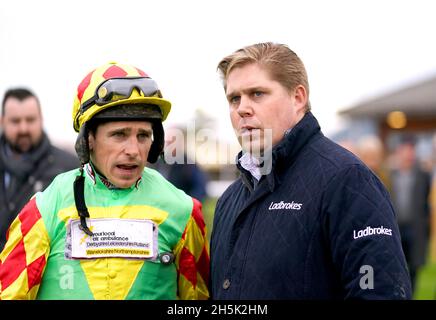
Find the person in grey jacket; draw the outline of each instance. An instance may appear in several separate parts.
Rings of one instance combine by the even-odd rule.
[[[430,208],[429,199],[431,184],[431,178],[430,174],[422,169],[419,164],[416,154],[416,138],[411,135],[403,135],[400,140],[394,152],[397,157],[397,167],[390,172],[391,190],[391,195],[394,208],[397,214],[397,220],[401,236],[403,250],[408,264],[413,288],[415,287],[416,276],[419,270],[426,262],[431,221],[430,216]]]
[[[2,101],[1,120],[2,133],[0,137],[0,252],[3,248],[5,243],[7,230],[13,220],[22,208],[35,193],[46,188],[57,174],[76,168],[80,165],[77,157],[52,145],[43,130],[41,109],[39,101],[36,95],[26,88],[15,88],[7,90]]]
[[[224,58],[217,66],[223,79],[232,124],[242,148],[237,158],[240,177],[221,195],[216,207],[211,239],[211,298],[219,299],[411,299],[411,285],[394,211],[388,193],[382,183],[358,158],[323,135],[316,119],[310,111],[309,88],[306,71],[300,58],[284,44],[260,43],[243,48]]]

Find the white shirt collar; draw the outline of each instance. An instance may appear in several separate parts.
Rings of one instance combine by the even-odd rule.
[[[259,181],[262,175],[260,169],[260,161],[249,153],[245,153],[240,157],[239,162],[243,168],[251,173],[251,175]]]

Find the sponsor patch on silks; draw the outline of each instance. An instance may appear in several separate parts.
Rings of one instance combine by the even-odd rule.
[[[127,219],[102,218],[98,219],[86,219],[90,230],[94,233],[92,237],[84,233],[79,227],[80,223],[80,219],[70,220],[67,227],[67,233],[65,249],[65,257],[68,259],[86,259],[107,258],[116,257],[121,258],[140,259],[155,260],[158,255],[158,246],[157,242],[158,232],[158,227],[152,220]]]

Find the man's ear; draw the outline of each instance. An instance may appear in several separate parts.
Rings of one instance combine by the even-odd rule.
[[[304,86],[302,85],[298,85],[295,89],[293,94],[294,96],[295,101],[295,105],[297,112],[305,112],[305,109],[308,102],[308,99],[307,92]]]
[[[88,139],[89,151],[92,151],[94,148],[95,142],[95,138],[92,132],[89,132]]]

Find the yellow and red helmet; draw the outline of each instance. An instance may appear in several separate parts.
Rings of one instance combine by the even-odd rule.
[[[77,89],[77,94],[74,100],[72,117],[74,130],[78,132],[83,125],[98,113],[105,109],[115,106],[137,104],[158,106],[162,115],[162,122],[166,119],[171,109],[171,103],[167,100],[163,99],[162,95],[155,81],[148,76],[145,72],[133,66],[111,62],[93,70],[82,80]]]

